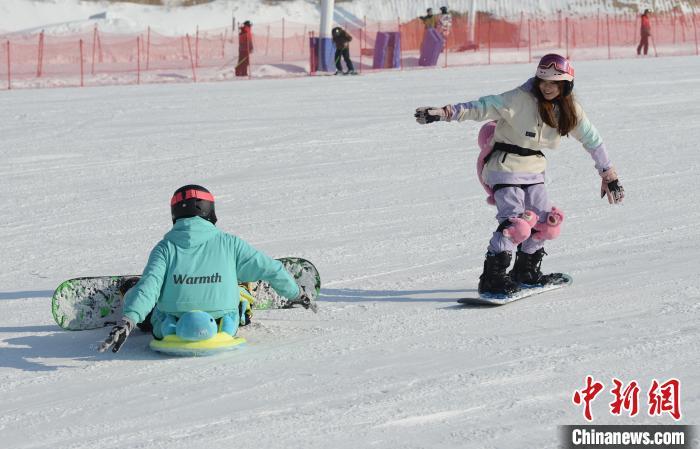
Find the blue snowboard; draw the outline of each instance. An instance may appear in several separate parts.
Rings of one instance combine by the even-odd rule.
[[[550,276],[554,279],[550,283],[543,285],[534,285],[522,284],[519,291],[511,295],[504,295],[482,294],[478,296],[461,298],[456,301],[460,304],[467,305],[479,305],[500,306],[531,296],[569,286],[573,283],[573,278],[567,274],[561,273],[552,273]]]

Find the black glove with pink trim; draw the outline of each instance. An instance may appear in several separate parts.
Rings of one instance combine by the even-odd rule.
[[[611,167],[599,174],[602,178],[601,191],[601,198],[604,198],[607,194],[608,202],[611,204],[621,204],[624,198],[624,189],[620,183],[614,167]]]

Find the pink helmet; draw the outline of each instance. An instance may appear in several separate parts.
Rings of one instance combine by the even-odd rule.
[[[554,53],[545,55],[541,58],[536,71],[536,77],[543,80],[554,81],[574,81],[574,69],[569,60],[561,55],[553,54]]]

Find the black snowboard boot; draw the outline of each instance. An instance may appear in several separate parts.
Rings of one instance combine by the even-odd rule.
[[[550,275],[543,274],[540,269],[543,256],[547,254],[543,247],[532,254],[528,254],[518,250],[513,268],[509,274],[514,282],[521,284],[535,285],[540,284],[544,285],[550,283]]]
[[[495,254],[488,251],[484,264],[484,268],[478,287],[478,292],[481,294],[487,293],[492,294],[511,295],[519,290],[519,285],[510,278],[506,273],[511,261],[511,253],[506,251]]]

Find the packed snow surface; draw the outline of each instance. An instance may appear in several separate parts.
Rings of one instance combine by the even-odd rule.
[[[574,285],[497,308],[457,306],[455,299],[475,293],[486,247],[497,221],[474,174],[478,122],[415,124],[414,107],[460,102],[511,89],[530,77],[532,66],[520,64],[281,80],[0,91],[0,192],[0,435],[3,448],[386,448],[556,448],[559,443],[557,425],[585,423],[582,408],[572,404],[573,392],[584,388],[587,374],[607,388],[592,404],[595,424],[674,424],[670,415],[648,416],[645,395],[653,380],[680,379],[682,424],[697,424],[700,411],[700,284],[697,259],[700,248],[698,177],[700,170],[700,57],[578,62],[576,66],[578,98],[604,138],[628,195],[623,206],[611,206],[599,197],[600,179],[587,153],[571,138],[555,151],[548,151],[548,191],[553,202],[567,214],[562,236],[547,244],[543,270],[571,273]],[[240,332],[249,342],[240,350],[203,358],[169,358],[148,350],[149,336],[135,330],[119,354],[95,352],[108,330],[64,332],[51,320],[50,295],[62,280],[77,276],[141,272],[150,250],[170,227],[169,200],[173,190],[188,182],[205,185],[216,195],[220,229],[237,234],[272,256],[302,256],[316,263],[324,280],[318,315],[302,308],[255,312],[253,324]],[[639,382],[641,411],[636,417],[610,415],[612,379]]]

